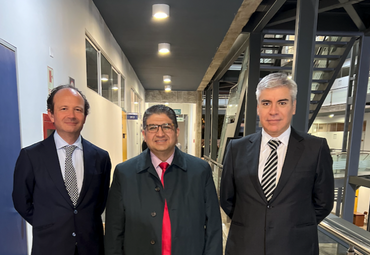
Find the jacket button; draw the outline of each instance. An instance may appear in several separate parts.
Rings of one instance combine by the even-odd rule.
[[[78,211],[76,210],[74,210],[74,214],[78,214]]]
[[[267,205],[267,208],[270,209],[272,207],[269,205]]]
[[[155,191],[158,192],[160,191],[160,188],[159,187],[155,187]]]
[[[153,241],[152,239],[150,242],[151,245],[154,245],[155,243],[154,239]]]
[[[75,231],[74,233],[73,231],[72,236],[75,237],[76,235]]]
[[[151,212],[151,216],[154,217],[156,216],[156,212]]]

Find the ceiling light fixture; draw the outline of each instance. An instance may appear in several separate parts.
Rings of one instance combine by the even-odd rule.
[[[330,113],[329,118],[332,118],[336,115],[332,114],[331,114]]]
[[[165,86],[164,89],[165,87],[165,92],[171,92],[171,85],[165,85]]]
[[[158,49],[159,53],[166,54],[170,52],[170,44],[168,43],[159,43],[158,45]]]
[[[169,5],[165,4],[154,4],[152,7],[152,14],[154,18],[159,19],[164,19],[168,17],[169,17]]]
[[[108,81],[109,77],[110,76],[106,74],[102,74],[101,79],[101,81]]]
[[[118,86],[116,84],[112,86],[112,90],[118,90]]]
[[[163,80],[166,84],[167,83],[171,82],[171,76],[169,75],[165,75],[163,76]]]

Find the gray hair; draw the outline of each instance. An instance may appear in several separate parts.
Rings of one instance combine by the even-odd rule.
[[[280,87],[287,87],[290,91],[291,98],[293,103],[296,99],[297,93],[297,85],[294,80],[288,77],[289,76],[285,73],[271,73],[263,78],[258,84],[256,90],[256,96],[257,102],[258,102],[261,92],[266,89]]]

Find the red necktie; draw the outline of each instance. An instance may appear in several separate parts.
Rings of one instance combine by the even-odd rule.
[[[165,204],[163,217],[162,228],[162,255],[171,255],[171,224],[167,205],[167,201],[165,199]],[[164,189],[164,174],[169,164],[167,162],[163,162],[158,165],[162,168],[161,181]]]

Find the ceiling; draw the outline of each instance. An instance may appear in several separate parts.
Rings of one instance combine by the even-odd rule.
[[[146,90],[164,90],[163,75],[172,75],[172,90],[177,91],[190,91],[203,90],[221,67],[225,69],[220,84],[228,90],[238,81],[239,71],[231,70],[227,71],[228,67],[224,60],[232,47],[239,33],[260,32],[264,29],[281,29],[294,31],[296,12],[297,0],[162,0],[93,0],[110,30],[127,57],[142,84]],[[370,33],[370,0],[319,0],[318,31],[342,31]],[[152,4],[167,3],[170,7],[170,17],[164,21],[157,22],[152,19]],[[171,43],[171,53],[166,56],[157,55],[158,43]],[[242,59],[239,55],[232,58],[232,62],[240,64]]]
[[[125,54],[142,84],[146,90],[164,90],[163,75],[172,75],[172,90],[196,91],[219,46],[228,30],[243,0],[233,0],[229,1],[221,0],[121,0],[93,0],[110,30]],[[161,21],[155,21],[152,17],[152,4],[167,3],[170,7],[170,15],[168,19]],[[158,55],[158,43],[171,43],[171,53],[165,56]]]

